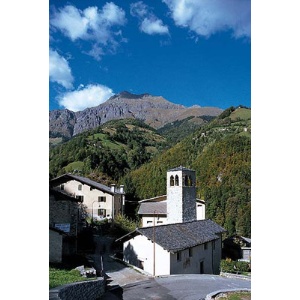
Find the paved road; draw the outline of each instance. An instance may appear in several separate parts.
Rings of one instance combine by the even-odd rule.
[[[111,246],[112,238],[95,236],[96,245],[97,243],[95,254],[91,255],[96,264],[97,269],[99,267],[100,255],[102,255],[105,272],[107,276],[107,292],[100,300],[116,300],[120,299],[127,300],[146,300],[150,299],[179,300],[198,300],[205,299],[206,295],[216,291],[224,290],[251,289],[251,281],[243,279],[229,278],[217,275],[199,274],[164,276],[154,278],[150,276],[140,273],[115,260],[110,257],[111,252]]]
[[[107,299],[115,300],[113,299],[135,300],[161,299],[168,300],[196,300],[205,299],[206,295],[216,291],[225,290],[251,289],[251,284],[250,280],[239,279],[222,277],[223,276],[200,274],[192,274],[188,275],[181,275],[153,278],[142,282],[138,282],[134,284],[130,284],[108,291],[102,299],[109,300]]]

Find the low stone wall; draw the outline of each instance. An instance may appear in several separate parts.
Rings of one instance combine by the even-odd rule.
[[[218,296],[222,296],[227,298],[226,294],[232,292],[251,292],[251,289],[243,288],[245,289],[235,289],[221,290],[213,292],[207,295],[206,294],[205,300],[213,300],[218,298]]]
[[[96,280],[86,281],[60,286],[49,290],[49,300],[59,300],[57,299],[64,300],[95,300],[100,298],[105,292],[105,279],[102,277],[98,277]]]

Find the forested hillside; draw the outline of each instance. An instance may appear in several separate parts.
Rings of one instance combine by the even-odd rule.
[[[96,129],[85,132],[60,145],[50,147],[50,157],[49,165],[50,179],[68,172],[76,173],[98,180],[104,183],[108,181],[112,182],[117,180],[131,170],[135,169],[147,162],[157,153],[163,150],[167,145],[165,139],[154,131],[156,130],[140,121],[133,119],[126,119],[122,120],[116,120],[108,122]]]
[[[143,165],[138,169],[127,174],[122,180],[125,185],[128,199],[138,200],[164,194],[166,193],[166,173],[168,169],[181,165],[195,170],[197,178],[197,196],[206,201],[206,217],[214,220],[228,230],[229,235],[236,233],[247,236],[251,236],[251,141],[250,133],[251,129],[251,110],[243,107],[237,108],[231,107],[225,111],[216,119],[201,128],[196,132],[162,154],[156,157],[149,163]]]

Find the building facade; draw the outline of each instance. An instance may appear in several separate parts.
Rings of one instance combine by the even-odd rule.
[[[70,174],[65,174],[50,181],[50,184],[54,189],[63,191],[75,197],[81,201],[86,208],[86,212],[94,219],[99,220],[103,219],[103,218],[114,219],[116,215],[123,214],[125,202],[125,194],[123,186],[117,187],[113,184],[109,187],[84,177],[74,175]]]
[[[81,224],[80,215],[80,201],[77,199],[60,191],[50,189],[49,194],[49,262],[61,262],[64,257],[77,253],[77,237],[78,233],[81,229],[80,224]]]

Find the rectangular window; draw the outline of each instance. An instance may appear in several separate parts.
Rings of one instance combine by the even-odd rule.
[[[192,257],[193,252],[191,247],[190,249],[189,247],[189,257]]]
[[[164,222],[162,221],[157,221],[157,224],[162,224]]]
[[[212,241],[212,247],[214,251],[215,249],[215,241]]]
[[[147,221],[147,224],[152,224],[152,221]]]
[[[208,243],[204,243],[204,250],[207,250],[208,248]]]
[[[105,217],[106,215],[106,210],[104,209],[98,209],[98,216],[100,216]]]
[[[181,252],[177,252],[177,261],[181,261]]]
[[[76,195],[76,199],[77,199],[81,202],[83,202],[84,198],[84,196],[82,195]]]
[[[100,196],[98,198],[98,202],[106,202],[106,197]]]
[[[78,186],[78,190],[82,191],[80,190],[82,190],[82,185],[80,183]]]

